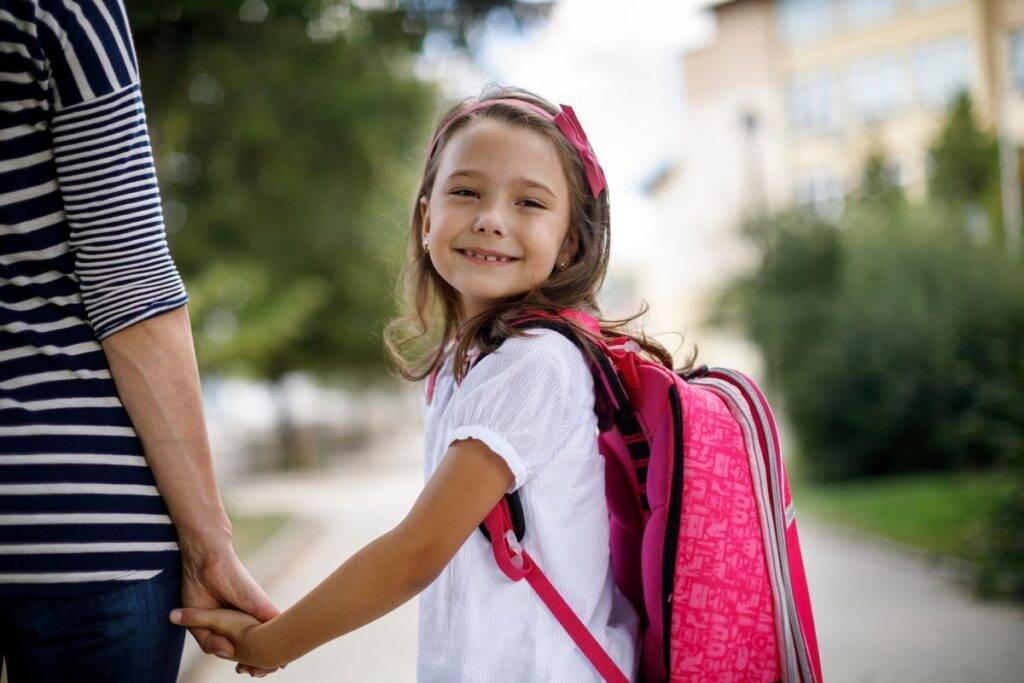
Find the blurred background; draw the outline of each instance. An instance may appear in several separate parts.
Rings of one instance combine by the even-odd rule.
[[[1024,667],[1024,250],[1021,203],[1024,150],[1024,0],[637,0],[627,3],[598,0],[137,0],[129,4],[172,251],[186,279],[218,472],[244,558],[281,608],[289,605],[358,548],[402,519],[421,486],[420,387],[397,382],[383,355],[381,327],[395,310],[394,285],[404,251],[414,190],[433,123],[449,98],[476,94],[489,82],[517,85],[575,107],[605,168],[613,199],[613,261],[601,302],[608,315],[626,314],[649,302],[643,325],[684,361],[696,346],[699,362],[739,367],[763,382],[781,418],[826,673],[831,681],[1020,681]],[[413,681],[416,602],[274,674],[282,681]],[[192,683],[233,679],[232,666],[189,649],[181,679]]]

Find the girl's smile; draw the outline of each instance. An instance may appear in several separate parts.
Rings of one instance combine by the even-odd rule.
[[[509,256],[488,250],[476,248],[478,249],[455,249],[470,261],[482,266],[490,266],[488,267],[508,265],[520,261],[521,259]]]

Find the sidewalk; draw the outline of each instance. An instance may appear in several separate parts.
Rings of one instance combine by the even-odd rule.
[[[1015,683],[1024,679],[1024,610],[997,603],[983,603],[973,598],[965,588],[952,582],[946,573],[937,571],[918,558],[845,536],[804,517],[799,518],[801,538],[822,657],[823,672],[827,681],[858,683],[905,681]]]
[[[802,543],[810,583],[826,680],[832,683],[983,681],[993,683],[1020,681],[1024,665],[1024,612],[1005,606],[983,604],[915,558],[841,535],[804,517],[800,518]],[[288,607],[360,547],[400,521],[421,489],[420,435],[412,434],[377,443],[369,454],[335,471],[296,475],[276,475],[225,491],[232,508],[253,512],[282,510],[319,520],[323,530],[265,587],[280,607]],[[322,647],[272,676],[277,682],[314,683],[341,681],[396,683],[415,680],[416,601],[412,601],[377,622]],[[208,657],[193,672],[187,683],[215,683],[239,680],[229,663]]]
[[[223,492],[231,508],[244,512],[284,511],[319,521],[323,525],[312,546],[298,549],[285,568],[266,589],[279,607],[285,608],[295,602],[356,551],[401,521],[422,488],[421,437],[416,433],[377,443],[371,452],[330,472],[269,476]],[[271,676],[278,683],[316,683],[332,681],[379,681],[393,683],[415,680],[417,606],[414,599],[377,621],[320,648]],[[183,681],[198,683],[250,680],[248,676],[239,678],[231,664],[208,656]]]

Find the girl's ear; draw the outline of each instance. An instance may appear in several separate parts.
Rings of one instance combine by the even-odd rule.
[[[575,257],[577,253],[579,242],[578,236],[574,231],[570,230],[563,243],[563,246],[559,253],[558,259],[557,263],[567,262],[571,262]]]
[[[421,223],[422,238],[424,242],[426,242],[429,234],[430,226],[429,203],[426,196],[421,196],[419,202],[419,207]]]

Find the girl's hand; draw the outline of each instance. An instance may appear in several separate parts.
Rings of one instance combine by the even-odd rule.
[[[257,619],[243,612],[229,609],[216,609],[178,608],[170,613],[170,622],[190,628],[206,628],[229,639],[234,646],[234,655],[230,659],[248,667],[271,670],[281,667],[285,662],[279,661],[266,641],[262,636],[265,632],[264,624]]]

